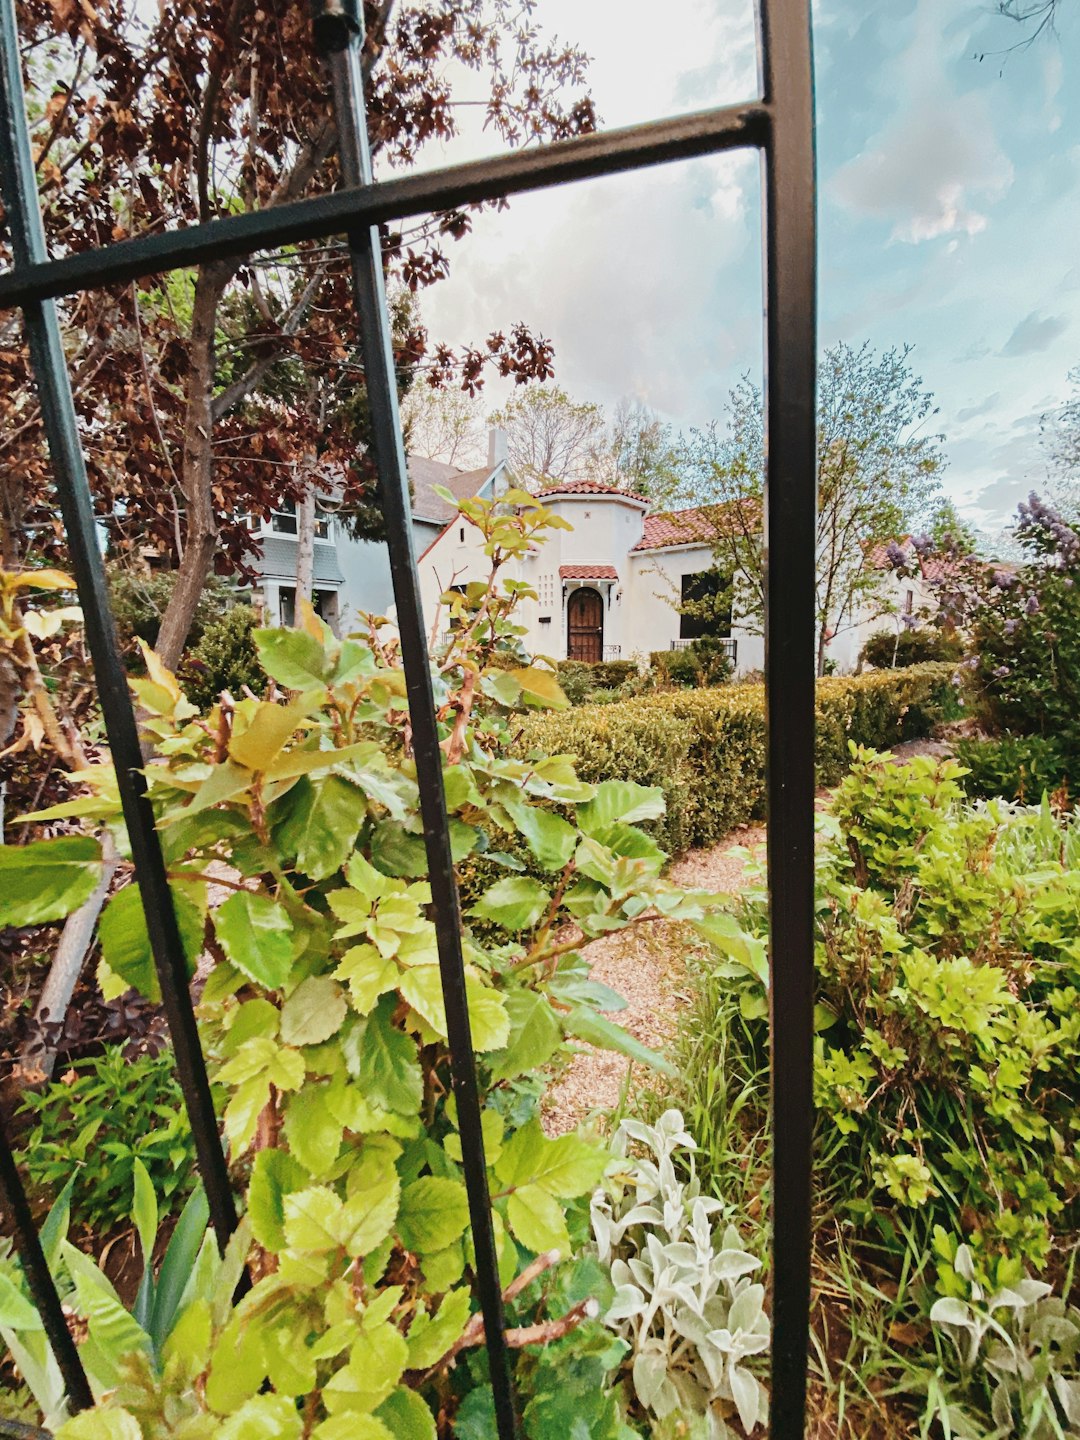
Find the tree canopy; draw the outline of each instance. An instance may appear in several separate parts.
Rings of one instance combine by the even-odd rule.
[[[362,370],[356,356],[346,250],[341,243],[313,242],[77,297],[61,309],[95,502],[114,552],[155,550],[180,572],[158,642],[166,663],[176,663],[206,577],[215,566],[233,571],[253,561],[253,541],[243,516],[301,497],[315,474],[342,473],[354,507],[370,498],[371,475],[361,456],[366,428]],[[51,251],[56,256],[153,230],[276,205],[337,184],[336,133],[326,79],[313,52],[308,8],[281,0],[181,0],[153,12],[124,0],[98,10],[71,0],[30,0],[20,8],[26,80],[42,207]],[[470,70],[485,77],[487,125],[505,146],[570,136],[595,127],[581,51],[546,39],[532,19],[532,0],[448,0],[400,5],[368,2],[364,64],[371,146],[382,164],[401,166],[457,129],[454,76]],[[55,550],[61,543],[25,352],[11,317],[0,328],[3,558],[9,565],[28,549]],[[457,351],[433,342],[405,305],[394,318],[401,387],[418,378],[475,392],[490,369],[522,381],[551,376],[552,347],[521,322]],[[403,292],[415,293],[448,273],[447,243],[469,233],[471,214],[461,209],[383,232],[389,278]]]

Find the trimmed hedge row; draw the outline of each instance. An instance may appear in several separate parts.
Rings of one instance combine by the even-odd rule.
[[[696,691],[679,691],[530,717],[523,726],[520,744],[524,751],[572,755],[583,780],[619,778],[662,787],[667,801],[666,816],[650,826],[668,853],[714,844],[739,824],[761,816],[764,809],[766,738],[763,686],[746,683]],[[819,785],[837,784],[849,764],[848,741],[884,750],[902,740],[926,735],[936,719],[954,668],[946,664],[930,664],[849,677],[818,681],[816,746]]]

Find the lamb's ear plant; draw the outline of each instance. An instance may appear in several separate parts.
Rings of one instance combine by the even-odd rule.
[[[1025,1275],[1009,1285],[988,1293],[978,1281],[974,1257],[968,1245],[958,1245],[951,1274],[965,1284],[966,1296],[949,1295],[938,1298],[930,1310],[930,1321],[946,1340],[947,1364],[925,1418],[948,1417],[959,1440],[978,1440],[990,1434],[1003,1440],[1060,1440],[1064,1436],[1080,1436],[1080,1311],[1054,1295],[1052,1286]],[[985,1430],[974,1415],[989,1423]]]
[[[193,962],[200,951],[216,961],[202,995],[199,1024],[213,1079],[226,1096],[222,1124],[250,1232],[250,1291],[235,1305],[219,1289],[176,1318],[171,1334],[131,1346],[95,1410],[68,1423],[63,1440],[180,1436],[395,1440],[488,1437],[491,1413],[443,1003],[404,680],[395,636],[374,620],[364,636],[337,639],[307,608],[301,628],[255,632],[267,684],[263,698],[223,696],[204,717],[151,654],[146,678],[133,682],[157,758],[148,770],[180,922]],[[627,782],[581,783],[568,756],[511,754],[522,709],[565,705],[552,668],[525,656],[512,609],[529,587],[501,576],[558,522],[525,492],[464,504],[461,510],[483,533],[490,579],[446,596],[452,635],[433,667],[454,853],[469,875],[465,960],[498,1253],[529,1440],[618,1440],[628,1434],[605,1379],[623,1351],[595,1315],[605,1278],[570,1259],[588,1235],[587,1200],[611,1158],[591,1131],[547,1139],[522,1084],[578,1038],[663,1065],[599,1011],[612,997],[590,981],[581,941],[660,918],[702,920],[713,898],[680,890],[660,878],[664,854],[635,824],[663,812],[659,791]],[[79,901],[99,862],[92,834],[24,848],[16,906],[36,888],[54,914]],[[111,899],[102,919],[104,989],[157,988],[137,889],[127,886]],[[121,828],[110,776],[91,773],[89,797],[46,813]],[[713,1342],[747,1414],[753,1398],[731,1342]],[[761,1331],[750,1297],[732,1294],[740,1337]],[[86,1276],[76,1301],[87,1316],[99,1302]],[[137,1309],[150,1324],[165,1278]],[[229,892],[215,905],[211,885]]]
[[[666,1110],[654,1126],[629,1118],[621,1123],[612,1142],[616,1157],[590,1207],[599,1260],[610,1267],[616,1293],[604,1319],[629,1345],[628,1378],[637,1406],[649,1419],[653,1436],[685,1435],[691,1422],[707,1440],[729,1440],[735,1416],[746,1434],[753,1434],[767,1413],[767,1392],[747,1362],[768,1350],[771,1326],[764,1308],[765,1288],[751,1278],[762,1264],[746,1247],[733,1223],[719,1228],[725,1207],[719,1199],[702,1195],[693,1171],[694,1143],[678,1110]]]

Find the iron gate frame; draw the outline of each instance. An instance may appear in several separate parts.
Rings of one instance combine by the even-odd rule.
[[[183,952],[144,775],[136,722],[109,604],[55,300],[85,290],[308,239],[347,236],[372,422],[372,452],[379,478],[410,711],[476,1261],[475,1272],[489,1353],[499,1440],[520,1435],[497,1266],[462,958],[460,908],[451,853],[429,660],[411,532],[408,478],[398,410],[378,227],[382,222],[730,150],[757,149],[763,166],[765,305],[765,490],[767,778],[772,1154],[772,1330],[769,1432],[773,1440],[796,1440],[804,1435],[809,1326],[812,1178],[813,915],[816,453],[816,193],[810,0],[756,0],[760,98],[383,181],[374,182],[362,98],[362,0],[315,0],[314,37],[331,73],[344,189],[274,208],[138,237],[54,260],[48,254],[38,200],[26,117],[14,0],[0,0],[0,178],[15,263],[0,276],[0,310],[22,308],[45,431],[169,1028],[217,1243],[223,1248],[238,1221],[188,988]],[[88,1382],[63,1314],[6,1136],[0,1125],[0,1192],[12,1216],[20,1259],[75,1412],[92,1404]]]

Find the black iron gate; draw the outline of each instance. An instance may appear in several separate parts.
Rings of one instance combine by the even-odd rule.
[[[0,172],[15,264],[0,279],[0,308],[22,308],[49,449],[168,1022],[216,1237],[223,1247],[237,1220],[187,984],[184,956],[144,778],[135,720],[109,605],[54,298],[300,240],[347,235],[410,710],[475,1251],[477,1285],[485,1323],[500,1440],[519,1435],[504,1328],[462,959],[460,910],[452,863],[425,629],[411,538],[409,491],[396,396],[378,231],[379,223],[568,182],[743,147],[761,151],[765,181],[766,475],[768,789],[773,1129],[773,1320],[771,1440],[795,1440],[804,1433],[810,1270],[813,923],[815,428],[815,193],[809,0],[758,0],[760,99],[374,184],[368,150],[360,59],[362,34],[358,0],[316,0],[315,40],[331,71],[345,189],[331,194],[49,260],[39,209],[21,79],[14,0],[0,0]],[[93,1403],[49,1273],[6,1138],[0,1130],[0,1193],[13,1222],[19,1254],[75,1411]]]

